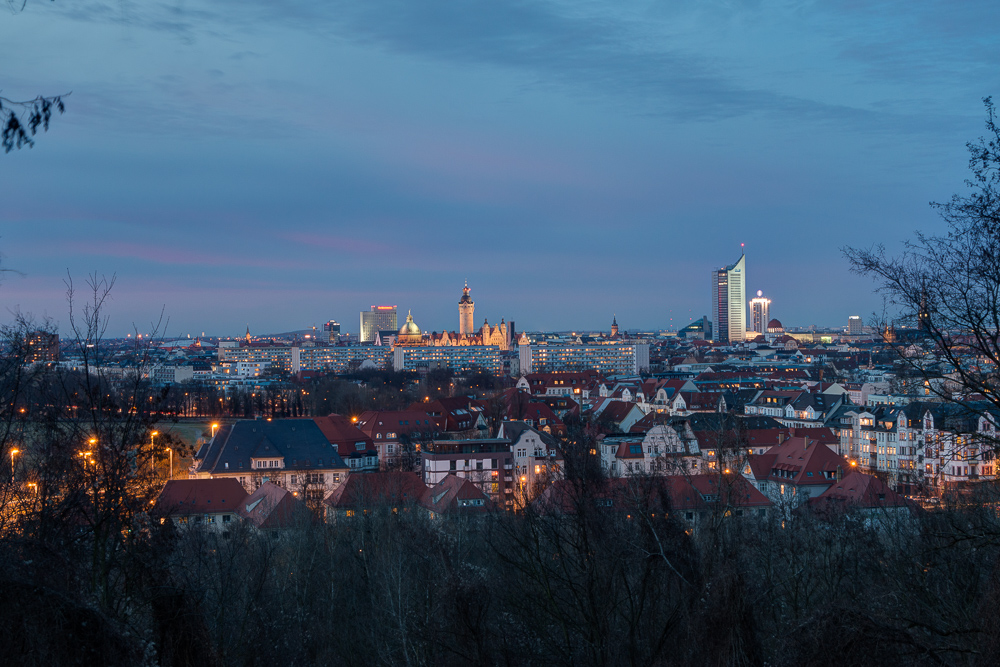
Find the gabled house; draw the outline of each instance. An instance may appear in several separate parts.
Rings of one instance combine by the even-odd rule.
[[[232,478],[237,480],[249,492],[253,492],[262,484],[269,481],[282,487],[299,493],[300,499],[318,502],[343,482],[349,468],[313,419],[281,419],[269,420],[257,419],[240,421],[221,427],[213,438],[204,444],[195,456],[192,475],[200,479]]]
[[[297,492],[291,492],[270,482],[265,482],[254,493],[247,496],[242,500],[236,510],[240,517],[259,529],[264,530],[271,530],[291,527],[297,523],[304,523],[310,521],[313,516],[305,504],[296,497]]]
[[[428,487],[420,501],[420,506],[429,512],[429,516],[433,519],[452,514],[473,515],[486,513],[489,509],[495,506],[489,497],[477,486],[468,480],[454,475],[448,475],[440,482],[432,487]]]
[[[358,516],[379,508],[388,509],[394,512],[411,511],[421,500],[428,489],[419,473],[392,471],[350,476],[347,481],[327,497],[324,503],[327,509],[326,515],[328,521]]]
[[[213,528],[223,528],[239,518],[238,509],[248,494],[238,480],[230,478],[202,479],[169,480],[161,491],[149,515],[161,523],[171,520],[177,526],[202,525]]]
[[[324,417],[318,417],[312,418],[331,444],[347,465],[350,472],[367,472],[379,470],[379,456],[378,451],[373,440],[359,429],[355,424],[345,417],[334,413]]]
[[[803,437],[792,437],[763,454],[749,456],[742,472],[752,484],[774,502],[789,506],[798,505],[821,494],[851,471],[850,463],[829,447]]]

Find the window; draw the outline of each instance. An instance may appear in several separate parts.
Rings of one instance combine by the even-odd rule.
[[[231,520],[231,515],[226,514],[228,515],[223,515],[222,520],[223,523],[229,523]]]
[[[449,469],[454,472],[457,468],[457,461],[452,459],[449,463]]]

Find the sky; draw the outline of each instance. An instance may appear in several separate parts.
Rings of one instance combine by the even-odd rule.
[[[1000,5],[993,0],[787,0],[553,1],[548,0],[172,1],[143,0],[5,0],[0,6],[0,96],[15,100],[65,93],[67,110],[31,148],[0,155],[0,312],[7,321],[18,311],[68,327],[67,275],[79,286],[89,274],[115,276],[107,334],[148,331],[163,313],[165,335],[232,335],[296,330],[334,320],[356,333],[359,313],[374,304],[396,304],[425,330],[457,329],[460,290],[467,279],[481,321],[515,320],[518,330],[608,329],[614,315],[623,329],[676,329],[710,312],[710,271],[735,261],[746,243],[748,293],[762,290],[785,326],[844,326],[849,315],[868,315],[882,307],[869,279],[852,274],[840,248],[884,244],[893,251],[916,230],[940,232],[943,224],[927,204],[963,191],[968,166],[964,144],[984,134],[982,97],[1000,93]]]

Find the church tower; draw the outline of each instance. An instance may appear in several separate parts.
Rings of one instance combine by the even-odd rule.
[[[470,336],[474,334],[474,302],[470,296],[470,290],[466,281],[462,296],[459,302],[459,331],[460,335]]]
[[[616,314],[613,318],[613,321],[611,329],[611,337],[615,337],[618,335],[619,329],[616,317]]]

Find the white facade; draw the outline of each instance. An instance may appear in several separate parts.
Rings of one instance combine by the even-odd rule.
[[[746,340],[746,329],[747,322],[745,305],[745,255],[741,255],[740,259],[735,263],[714,271],[712,275],[713,341],[728,343],[741,342]]]

